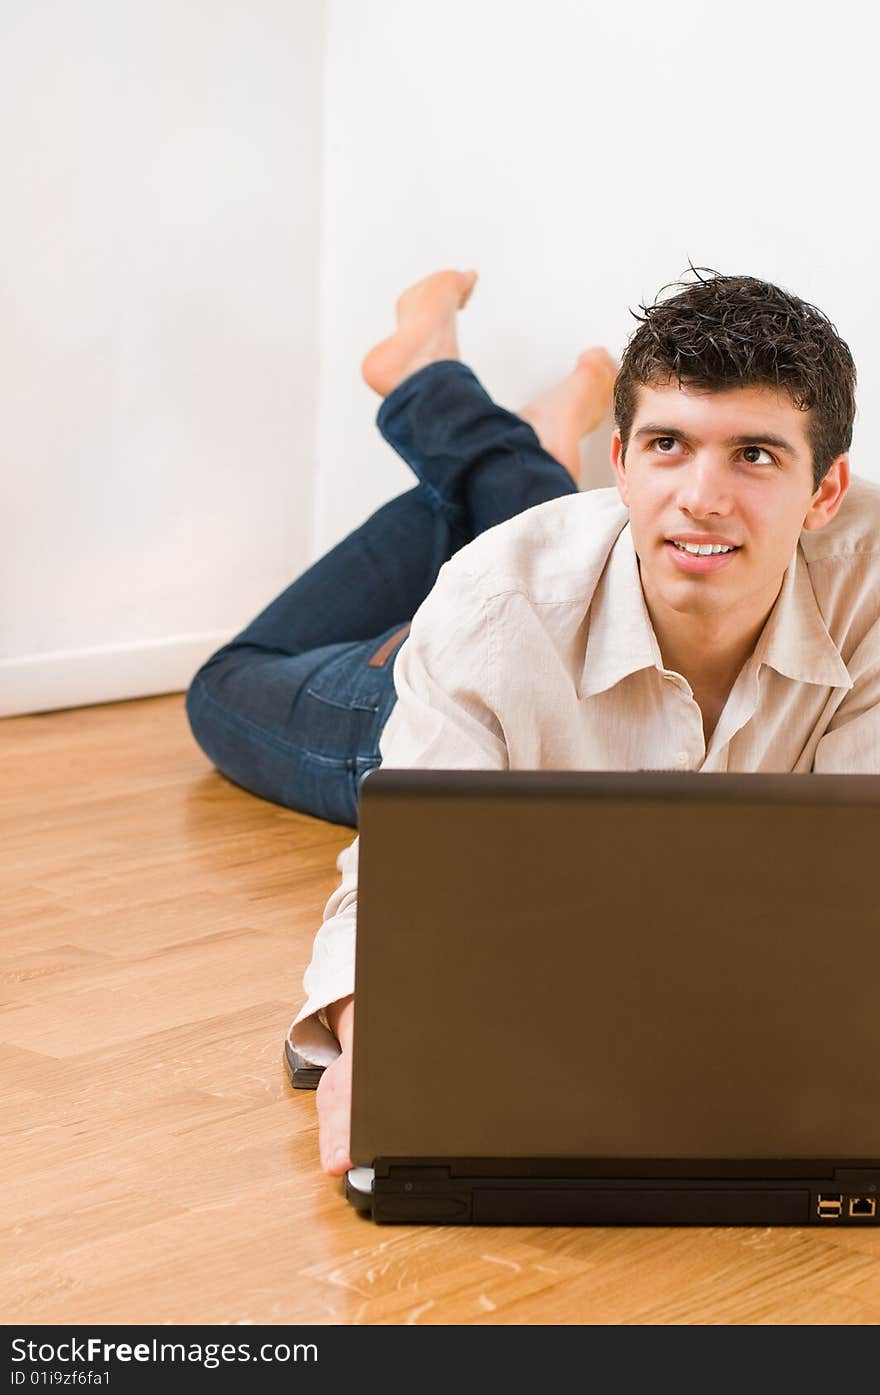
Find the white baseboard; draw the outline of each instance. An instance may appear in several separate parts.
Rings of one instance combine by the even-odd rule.
[[[182,691],[186,691],[194,674],[205,660],[232,637],[234,632],[182,635],[171,639],[81,650],[61,651],[0,662],[0,717],[30,714]]]

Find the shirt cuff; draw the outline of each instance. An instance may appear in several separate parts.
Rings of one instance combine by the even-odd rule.
[[[330,1028],[326,1016],[326,1008],[331,1004],[353,993],[353,983],[349,974],[338,980],[335,985],[324,987],[306,1001],[289,1029],[288,1038],[293,1048],[310,1064],[327,1066],[341,1054],[341,1047],[337,1038]]]
[[[330,1065],[341,1053],[341,1048],[337,1039],[324,1022],[320,1022],[318,1013],[314,1013],[309,1016],[296,1021],[288,1031],[288,1041],[301,1058],[309,1064],[324,1067]]]

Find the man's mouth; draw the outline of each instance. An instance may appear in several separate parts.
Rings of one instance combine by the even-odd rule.
[[[672,562],[679,570],[694,574],[717,571],[729,564],[740,550],[740,546],[733,546],[725,544],[699,544],[683,543],[668,539],[664,545],[670,554]]]
[[[681,550],[687,551],[692,555],[714,555],[729,551],[737,550],[737,546],[726,542],[695,542],[687,540],[667,539],[675,546]]]

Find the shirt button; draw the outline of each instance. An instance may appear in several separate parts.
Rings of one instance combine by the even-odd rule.
[[[675,763],[678,767],[686,767],[690,765],[690,758],[688,752],[684,751],[681,751],[676,754]]]

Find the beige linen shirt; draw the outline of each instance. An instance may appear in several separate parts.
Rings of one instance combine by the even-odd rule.
[[[684,676],[665,668],[642,590],[627,510],[614,488],[589,491],[548,501],[486,531],[448,560],[415,617],[393,666],[397,700],[380,739],[382,766],[454,769],[635,770],[880,773],[880,486],[854,476],[838,513],[823,530],[802,532],[776,601],[750,657],[737,677],[706,748],[702,713]],[[342,880],[327,902],[303,983],[308,998],[291,1027],[291,1042],[304,1058],[326,1066],[339,1052],[338,1042],[315,1013],[354,990],[358,837],[336,859]]]

